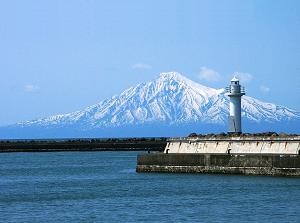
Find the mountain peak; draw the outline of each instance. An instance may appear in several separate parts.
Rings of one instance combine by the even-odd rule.
[[[165,85],[173,85],[174,83],[175,82],[180,85],[184,86],[189,89],[192,89],[204,95],[214,95],[220,93],[220,90],[202,85],[201,84],[190,79],[178,72],[174,71],[170,72],[166,72],[160,73],[159,77],[156,81],[159,83],[163,83]]]
[[[179,83],[183,83],[192,84],[192,85],[197,84],[197,83],[189,79],[180,73],[175,71],[170,71],[172,72],[166,72],[160,73],[158,80],[161,81],[166,82],[175,81]]]
[[[182,79],[186,79],[186,77],[185,77],[181,74],[180,73],[175,71],[170,71],[172,72],[164,72],[160,73],[159,77],[163,79],[180,79],[178,80]]]

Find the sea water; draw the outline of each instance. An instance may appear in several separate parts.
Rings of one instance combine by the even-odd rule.
[[[0,222],[132,222],[286,222],[300,222],[300,178],[258,176],[226,175],[189,174],[135,173],[137,152],[58,152],[48,153],[0,153]]]

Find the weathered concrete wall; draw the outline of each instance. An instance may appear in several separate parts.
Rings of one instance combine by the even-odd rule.
[[[300,176],[300,155],[294,155],[248,154],[241,155],[205,154],[166,154],[160,153],[156,154],[139,155],[137,158],[137,172],[173,172],[196,173],[221,173],[236,174],[259,175],[293,176]]]
[[[300,137],[298,136],[296,137],[256,137],[233,137],[219,138],[215,137],[199,138],[174,138],[169,140],[165,149],[164,153],[219,153],[224,154],[228,153],[235,154],[259,153],[264,154],[299,154],[300,146]]]

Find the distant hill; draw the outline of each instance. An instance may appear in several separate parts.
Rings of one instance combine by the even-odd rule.
[[[57,115],[35,120],[23,122],[0,128],[0,138],[25,138],[78,137],[124,137],[147,136],[185,136],[192,132],[204,133],[213,132],[227,132],[227,120],[228,114],[229,98],[224,95],[224,89],[216,89],[204,86],[191,80],[176,72],[170,72],[166,73],[161,73],[157,79],[144,83],[139,84],[126,90],[118,96],[114,96],[99,103],[82,110],[66,114]],[[242,111],[243,131],[247,132],[264,131],[272,131],[294,133],[299,133],[300,129],[300,112],[282,106],[264,102],[248,96],[243,96],[242,101]]]

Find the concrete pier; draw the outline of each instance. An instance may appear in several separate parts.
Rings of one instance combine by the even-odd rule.
[[[186,173],[215,173],[257,175],[290,176],[300,176],[300,135],[257,134],[229,135],[219,135],[211,135],[195,136],[183,138],[172,138],[168,140],[164,152],[155,154],[141,155],[137,157],[137,172],[163,172]]]
[[[265,154],[211,154],[169,154],[158,153],[154,154],[140,155],[137,158],[137,163],[136,172],[160,172],[183,173],[200,173],[223,174],[234,174],[257,175],[286,176],[300,176],[300,155],[287,155]]]

